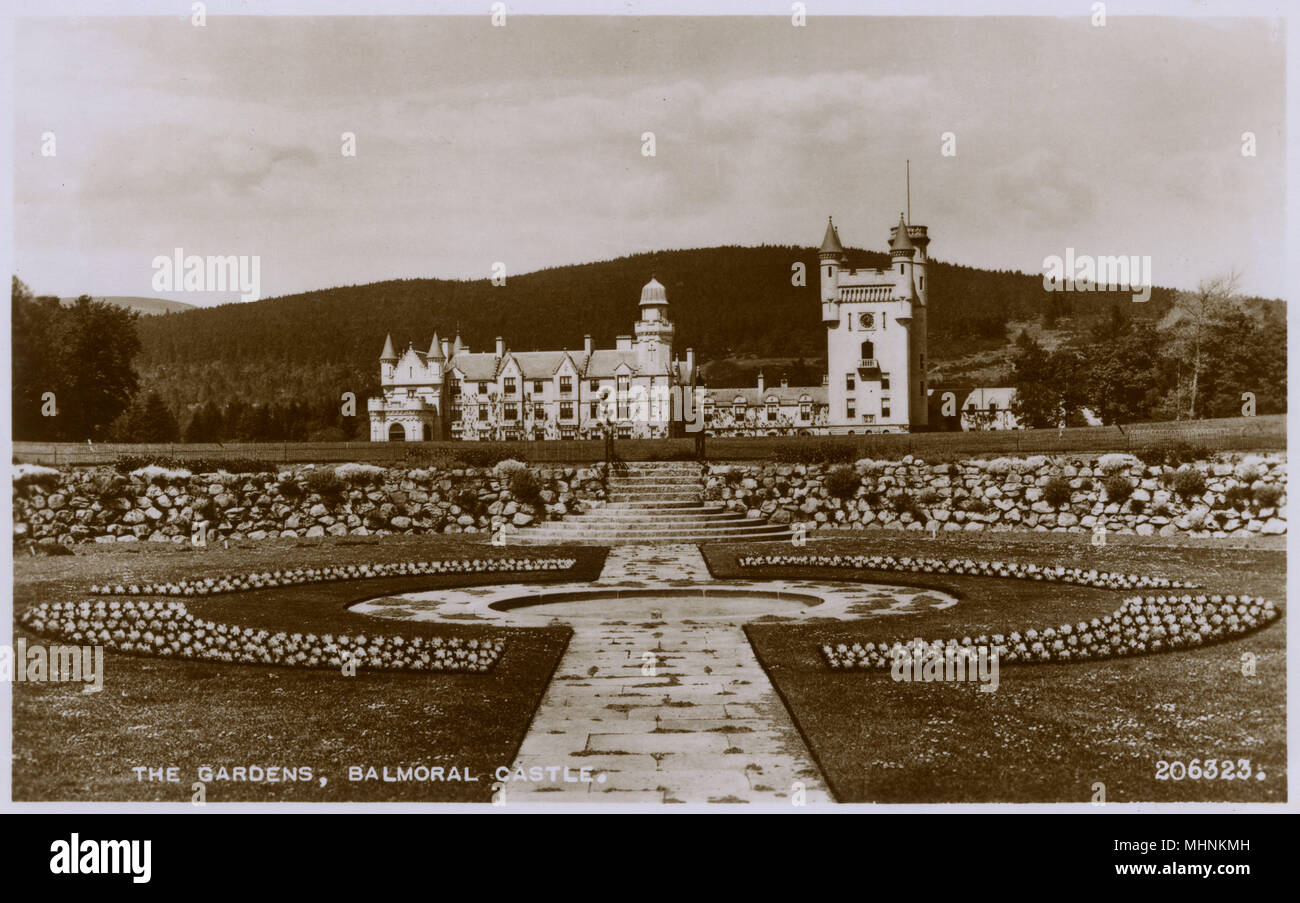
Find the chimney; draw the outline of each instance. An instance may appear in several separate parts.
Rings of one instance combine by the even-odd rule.
[[[696,379],[695,356],[693,348],[686,349],[686,360],[687,378],[693,381]]]
[[[495,354],[498,358],[504,356],[504,344],[503,337],[499,336],[495,339],[496,346]]]
[[[763,371],[760,368],[757,378],[757,387],[760,395],[765,391],[765,379]]]
[[[441,350],[445,360],[450,360],[451,356],[451,344],[450,340],[443,338],[441,341]]]
[[[785,389],[789,387],[788,378],[789,377],[783,376],[780,381],[781,388]]]
[[[616,336],[616,350],[622,352],[632,351],[632,336],[628,335]]]
[[[590,334],[584,336],[584,351],[585,355],[590,356],[593,352],[593,340]]]

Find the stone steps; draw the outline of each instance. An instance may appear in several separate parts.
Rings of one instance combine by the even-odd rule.
[[[789,526],[768,524],[765,519],[749,518],[743,513],[729,510],[719,503],[706,502],[703,498],[703,468],[693,463],[629,464],[608,479],[607,504],[555,521],[543,522],[512,536],[513,542],[610,544],[623,543],[698,543],[714,541],[789,541],[792,536]]]

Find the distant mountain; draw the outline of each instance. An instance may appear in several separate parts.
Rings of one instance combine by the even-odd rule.
[[[825,332],[820,320],[817,250],[811,248],[730,246],[643,254],[510,276],[503,287],[484,280],[409,279],[333,288],[252,302],[191,309],[165,317],[142,318],[137,327],[143,350],[136,362],[144,388],[156,390],[180,414],[203,402],[338,404],[343,392],[354,392],[360,401],[378,389],[379,355],[389,332],[399,352],[409,344],[427,350],[435,330],[446,338],[459,333],[472,350],[486,350],[501,335],[510,350],[582,348],[584,334],[591,334],[598,347],[613,347],[615,336],[632,333],[642,286],[653,274],[666,285],[678,354],[693,346],[714,386],[751,379],[761,362],[770,384],[787,375],[793,384],[820,377],[825,362]],[[1149,302],[1134,304],[1129,293],[1048,293],[1039,274],[987,270],[931,261],[929,357],[938,378],[995,380],[1004,366],[1015,331],[1027,323],[1049,334],[1054,344],[1080,342],[1091,326],[1118,304],[1128,316],[1158,318],[1168,311],[1175,292],[1156,287]],[[850,249],[849,266],[880,267],[890,264],[886,253]],[[808,284],[800,287],[791,276],[802,262]]]
[[[195,309],[195,305],[172,300],[145,297],[125,296],[92,296],[95,300],[138,311],[142,316],[153,316]],[[66,307],[72,305],[76,299],[71,297],[61,297],[59,302]]]

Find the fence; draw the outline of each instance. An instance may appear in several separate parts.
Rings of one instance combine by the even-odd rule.
[[[1286,449],[1286,414],[1254,417],[1083,428],[858,435],[847,436],[710,438],[706,444],[710,460],[759,460],[771,458],[780,448],[811,442],[844,445],[855,449],[854,456],[895,459],[909,454],[928,460],[994,455],[1124,452],[1154,445],[1182,442],[1215,450],[1261,451]],[[276,463],[338,463],[349,461],[399,465],[442,455],[452,458],[476,448],[536,463],[579,463],[603,460],[604,449],[601,440],[556,440],[483,443],[465,442],[374,443],[370,442],[290,442],[217,444],[103,444],[14,442],[13,455],[15,462],[63,466],[88,466],[113,463],[121,455],[165,456],[183,459],[214,458],[244,458]],[[688,459],[693,456],[694,439],[622,439],[615,442],[618,455],[626,460]]]

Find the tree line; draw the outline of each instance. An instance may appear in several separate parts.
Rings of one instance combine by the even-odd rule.
[[[1179,293],[1159,321],[1133,315],[1130,304],[1116,303],[1080,340],[1049,351],[1023,331],[1016,339],[1011,381],[1018,391],[1013,408],[1024,427],[1051,427],[1081,424],[1086,409],[1108,424],[1281,413],[1286,410],[1287,333],[1284,308],[1254,299],[1243,298],[1235,292],[1236,278],[1231,276],[1203,280],[1195,290]]]

